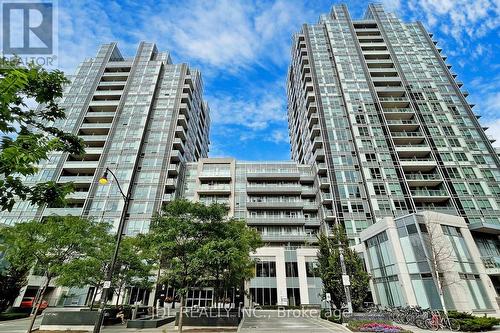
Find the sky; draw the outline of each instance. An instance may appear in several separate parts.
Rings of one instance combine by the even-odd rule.
[[[124,56],[133,56],[140,41],[155,42],[160,51],[169,51],[174,63],[186,63],[201,70],[204,82],[204,93],[211,110],[211,141],[209,157],[233,157],[244,160],[289,160],[290,154],[287,120],[286,74],[290,59],[291,36],[305,23],[313,24],[317,22],[320,14],[329,12],[332,5],[341,2],[318,0],[278,0],[256,1],[242,0],[124,1],[67,0],[58,2],[59,67],[71,75],[82,60],[95,55],[100,44],[116,41]],[[481,123],[491,128],[486,132],[498,140],[494,145],[500,148],[500,59],[498,49],[500,45],[500,0],[382,0],[386,10],[394,12],[405,21],[422,21],[447,56],[447,61],[471,95],[467,99],[476,105],[473,110],[482,116]],[[367,5],[365,1],[346,1],[353,20],[362,17]]]

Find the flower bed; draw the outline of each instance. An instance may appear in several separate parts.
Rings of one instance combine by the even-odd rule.
[[[351,331],[358,332],[369,332],[392,333],[411,333],[411,331],[406,330],[401,327],[393,325],[391,321],[360,321],[352,320],[348,322],[348,327]]]
[[[397,326],[380,323],[365,323],[359,327],[359,331],[362,332],[374,332],[395,333],[399,333],[405,330],[401,329],[403,328]]]

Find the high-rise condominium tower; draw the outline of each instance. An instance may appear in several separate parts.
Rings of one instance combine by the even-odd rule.
[[[59,182],[74,182],[75,192],[67,197],[68,204],[64,207],[34,207],[25,202],[18,203],[11,212],[1,212],[0,222],[6,224],[42,218],[51,215],[75,215],[109,221],[117,227],[121,215],[125,214],[127,235],[147,231],[152,215],[159,210],[162,204],[172,199],[177,187],[177,181],[182,163],[195,161],[208,155],[209,109],[203,97],[203,85],[200,73],[184,64],[172,64],[169,54],[159,52],[154,44],[142,42],[133,58],[123,58],[115,43],[102,45],[95,58],[85,60],[78,68],[65,90],[60,104],[66,111],[67,118],[53,125],[80,136],[86,143],[86,153],[83,157],[64,154],[53,154],[39,167],[41,172],[25,181],[33,182],[53,180]],[[107,167],[118,177],[123,193],[130,193],[131,200],[127,211],[123,213],[124,201],[117,186],[110,176],[111,185],[105,186],[99,185],[98,181]]]
[[[421,23],[405,23],[378,5],[369,5],[363,20],[352,20],[346,6],[333,6],[330,14],[321,16],[318,24],[306,25],[295,35],[292,50],[292,61],[288,74],[288,114],[293,159],[301,163],[315,163],[328,184],[320,193],[323,205],[322,216],[329,221],[342,223],[353,243],[358,242],[359,232],[382,217],[395,217],[426,210],[461,216],[465,219],[484,257],[498,256],[497,238],[500,233],[500,162],[496,153],[466,98],[468,92],[460,90],[462,83],[457,80],[440,49]]]

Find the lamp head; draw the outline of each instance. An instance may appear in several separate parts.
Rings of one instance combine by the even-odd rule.
[[[105,185],[109,183],[109,181],[107,177],[108,173],[108,171],[106,170],[102,177],[99,180],[99,182],[101,185]]]

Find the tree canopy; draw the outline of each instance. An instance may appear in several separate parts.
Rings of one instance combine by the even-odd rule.
[[[59,184],[53,181],[41,182],[34,185],[29,185],[23,181],[26,176],[34,175],[38,171],[37,164],[48,157],[49,152],[59,151],[79,155],[84,153],[83,141],[76,136],[65,132],[54,125],[54,121],[66,118],[64,110],[58,106],[58,100],[62,95],[64,85],[69,82],[60,70],[48,71],[38,66],[32,65],[24,66],[17,60],[8,60],[4,59],[0,68],[0,131],[2,135],[0,145],[0,210],[11,210],[17,200],[27,200],[35,205],[62,205],[66,194],[72,191],[72,184]],[[35,109],[29,108],[28,103],[32,100],[41,107]]]
[[[354,309],[361,309],[366,295],[369,288],[369,281],[370,277],[364,268],[364,264],[362,259],[354,250],[349,247],[348,240],[343,228],[340,225],[333,228],[333,233],[330,237],[323,234],[320,235],[318,257],[318,271],[323,283],[323,292],[331,294],[331,302],[339,309],[346,303],[344,287],[342,281],[342,271],[340,263],[340,251],[343,250],[346,272],[350,277],[350,287],[352,304]]]
[[[153,219],[149,234],[145,235],[151,248],[150,253],[158,253],[158,258],[164,269],[160,281],[174,287],[181,297],[181,309],[179,323],[180,332],[182,329],[182,312],[186,292],[191,288],[209,285],[214,286],[216,294],[223,288],[238,286],[243,280],[252,277],[253,262],[250,255],[261,243],[259,234],[254,230],[250,228],[242,221],[227,218],[228,209],[225,205],[217,204],[206,205],[181,199],[173,201],[165,207],[160,215]]]

